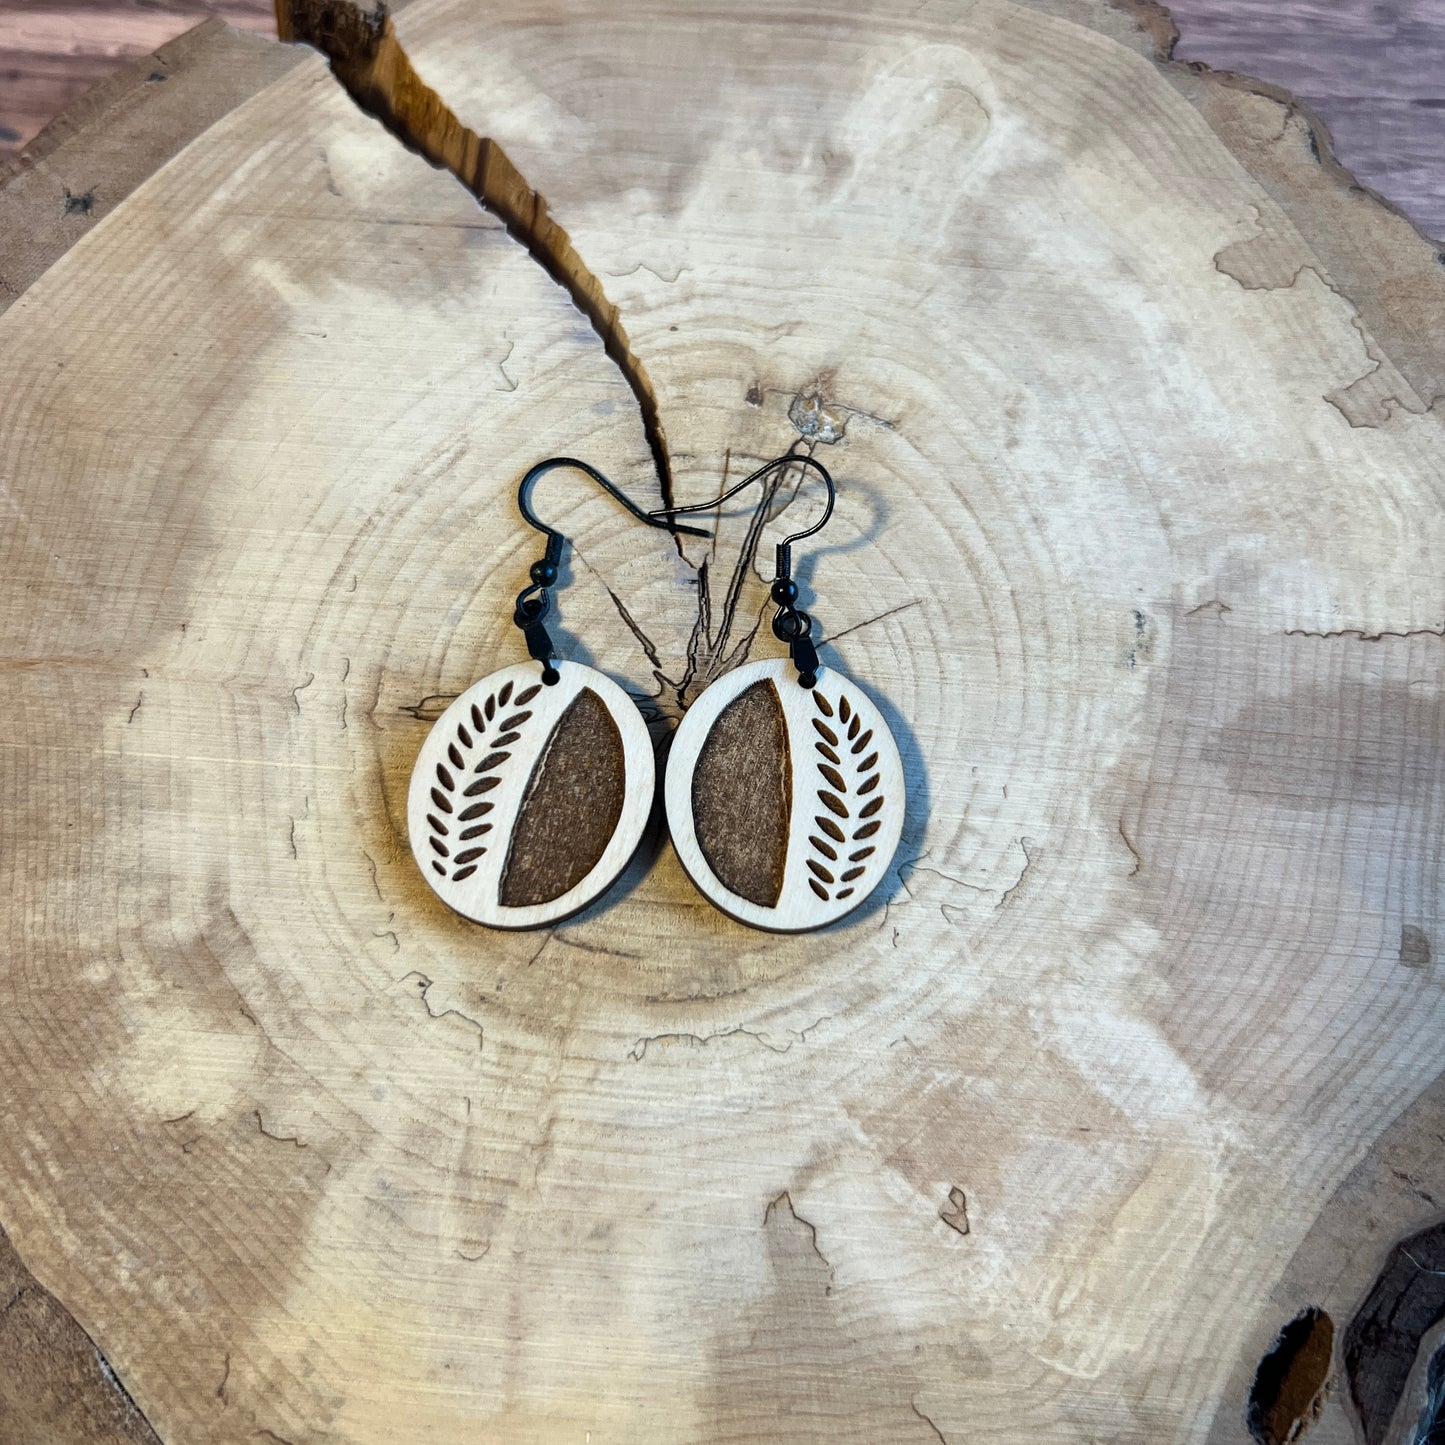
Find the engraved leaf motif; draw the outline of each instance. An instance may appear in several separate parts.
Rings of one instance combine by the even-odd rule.
[[[471,703],[465,720],[459,722],[446,750],[447,763],[438,762],[430,797],[436,811],[427,814],[428,842],[433,853],[432,868],[442,877],[459,883],[477,871],[477,862],[488,850],[489,843],[479,841],[492,831],[493,823],[482,821],[495,805],[489,801],[467,801],[495,789],[501,782],[499,771],[512,755],[510,749],[520,736],[520,730],[533,714],[527,706],[542,688],[538,683],[515,693],[511,679],[479,704]],[[509,707],[513,710],[499,723],[498,714]]]
[[[876,816],[884,807],[878,749],[869,750],[874,734],[845,694],[839,694],[835,703],[816,688],[811,692],[820,715],[811,719],[816,733],[817,800],[822,810],[813,820],[819,832],[808,837],[815,856],[807,858],[809,888],[824,902],[846,899],[855,893],[869,866],[867,860],[876,853],[876,846],[863,842],[881,829],[882,821]],[[840,869],[840,852],[846,848],[846,865]],[[835,720],[831,726],[823,718]]]

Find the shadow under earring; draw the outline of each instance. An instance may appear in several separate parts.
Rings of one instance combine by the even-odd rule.
[[[832,514],[836,490],[826,467],[807,455],[788,455],[768,463],[718,499],[654,516],[712,508],[777,469],[796,464],[813,468],[829,488],[827,505],[819,522],[778,545],[771,595],[777,609],[771,626],[775,637],[788,644],[790,657],[746,663],[710,685],[688,710],[673,739],[665,781],[665,806],[671,838],[689,878],[714,905],[742,923],[777,932],[806,932],[832,924],[859,906],[885,877],[900,839],[905,806],[905,779],[897,745],[878,707],[851,678],[819,664],[809,615],[797,608],[798,588],[792,577],[791,545],[821,530]]]
[[[531,661],[502,668],[469,687],[438,718],[421,749],[411,776],[408,801],[409,842],[422,875],[445,904],[475,922],[502,929],[527,929],[555,923],[585,908],[611,886],[632,858],[645,829],[654,797],[654,754],[647,728],[635,702],[611,678],[584,664],[558,659],[544,624],[566,546],[563,534],[537,520],[529,504],[529,489],[540,476],[560,466],[582,470],[644,523],[672,529],[634,506],[602,473],[580,461],[559,456],[533,466],[518,487],[518,507],[524,519],[547,537],[544,555],[530,570],[531,583],[517,597],[513,620],[523,633]],[[711,536],[699,528],[675,528],[693,535]]]

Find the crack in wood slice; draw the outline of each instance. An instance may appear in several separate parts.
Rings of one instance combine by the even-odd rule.
[[[692,805],[699,848],[719,881],[732,892],[761,907],[776,907],[782,890],[789,838],[792,778],[786,722],[774,683],[764,678],[746,689],[722,711],[699,754],[692,781]]]
[[[579,256],[566,230],[552,218],[545,198],[526,180],[498,143],[469,129],[419,75],[398,40],[385,0],[364,9],[352,0],[276,0],[278,32],[282,41],[308,43],[327,57],[334,74],[360,108],[433,165],[454,175],[486,209],[492,212],[566,293],[591,324],[637,401],[665,507],[673,504],[671,467],[655,389],[643,363],[633,351],[616,306],[607,299],[601,281]]]
[[[1272,1347],[1259,1364],[1244,1419],[1252,1438],[1261,1445],[1290,1445],[1317,1421],[1327,1394],[1335,1329],[1328,1313],[1311,1307],[1284,1326]]]
[[[528,782],[500,883],[500,902],[507,907],[520,908],[551,903],[581,882],[598,863],[617,829],[625,797],[625,759],[621,734],[608,708],[591,688],[583,688],[558,721]]]

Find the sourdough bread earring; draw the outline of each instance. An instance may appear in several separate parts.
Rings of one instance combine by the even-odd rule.
[[[637,704],[615,682],[589,666],[559,659],[544,625],[565,548],[565,537],[536,518],[529,504],[530,487],[543,474],[562,466],[583,471],[648,526],[670,527],[639,510],[599,470],[562,456],[536,464],[519,484],[518,507],[524,519],[547,538],[543,557],[530,570],[531,583],[517,597],[513,620],[522,631],[531,661],[505,667],[467,688],[440,716],[423,745],[410,778],[407,826],[413,855],[429,885],[450,908],[476,922],[503,930],[541,927],[568,917],[590,904],[616,880],[636,850],[649,816],[654,794],[654,753]],[[675,528],[699,536],[712,535],[698,528]]]
[[[795,464],[813,468],[829,488],[827,505],[819,522],[778,545],[771,597],[778,606],[771,626],[775,637],[788,644],[790,657],[747,663],[710,685],[687,711],[674,737],[664,782],[668,827],[679,858],[695,885],[717,907],[744,924],[779,932],[805,932],[833,923],[859,906],[885,877],[900,838],[906,792],[898,748],[883,716],[860,686],[836,670],[821,666],[811,637],[813,620],[796,606],[798,588],[791,576],[791,545],[821,530],[832,514],[836,490],[827,469],[808,455],[789,455],[770,462],[706,507],[711,508],[773,472]],[[654,515],[700,510],[692,506]]]

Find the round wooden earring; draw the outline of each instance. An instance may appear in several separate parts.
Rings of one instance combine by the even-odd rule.
[[[573,458],[557,457],[531,467],[518,487],[518,507],[524,519],[546,537],[545,555],[530,568],[531,583],[517,597],[513,621],[522,630],[532,662],[503,668],[469,687],[438,718],[421,749],[411,776],[408,798],[408,840],[423,877],[446,905],[473,921],[498,929],[545,927],[573,915],[597,899],[621,874],[641,841],[653,803],[655,770],[651,741],[638,707],[618,685],[592,667],[557,659],[545,625],[565,548],[565,537],[536,518],[528,501],[531,485],[559,466],[583,471],[645,524],[707,537],[702,529],[673,526],[641,511],[598,470]]]
[[[556,683],[546,684],[536,663],[510,666],[489,675],[463,692],[436,721],[416,762],[409,789],[408,827],[412,850],[427,882],[447,905],[469,919],[495,928],[526,929],[564,920],[594,901],[617,879],[635,852],[647,824],[654,793],[654,756],[646,727],[635,703],[617,684],[591,667],[563,660],[555,665]]]
[[[699,890],[724,912],[748,925],[779,932],[809,931],[837,921],[862,903],[887,874],[900,837],[904,812],[904,776],[897,746],[878,708],[855,683],[831,669],[819,669],[814,687],[803,687],[787,658],[745,664],[711,685],[687,712],[674,738],[666,775],[665,802],[670,835],[683,866]]]
[[[828,484],[828,501],[820,522],[780,543],[771,595],[779,607],[772,624],[775,636],[788,643],[791,659],[760,661],[740,667],[709,686],[685,715],[673,740],[664,787],[669,830],[681,863],[696,886],[720,909],[744,924],[779,932],[809,931],[833,923],[859,906],[887,875],[900,838],[905,810],[905,780],[897,743],[877,706],[853,680],[820,665],[811,637],[812,619],[795,605],[799,591],[791,576],[791,544],[822,529],[834,510],[834,484],[827,470],[810,456],[790,455],[768,463],[721,497],[701,505],[714,507],[751,483],[794,464],[809,466]]]

